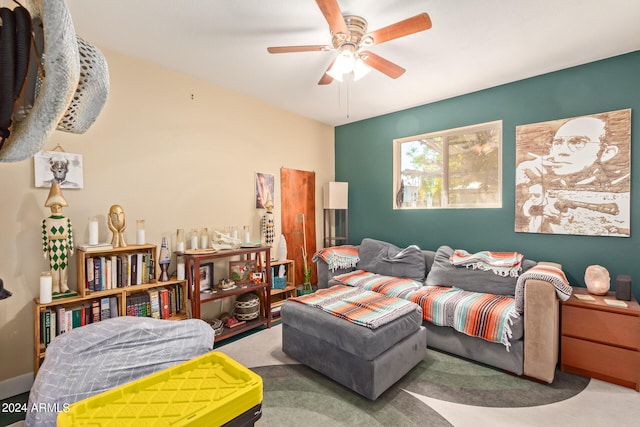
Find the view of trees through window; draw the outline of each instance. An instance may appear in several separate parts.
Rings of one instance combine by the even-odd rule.
[[[467,127],[394,140],[394,171],[395,209],[463,207],[492,208],[501,207],[501,135],[502,121],[498,121]]]

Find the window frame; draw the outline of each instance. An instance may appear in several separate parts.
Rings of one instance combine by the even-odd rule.
[[[467,209],[489,209],[502,208],[503,195],[502,186],[502,162],[503,124],[502,120],[488,122],[439,131],[399,138],[393,140],[393,184],[392,204],[394,210]],[[449,144],[448,140],[452,137],[464,134],[482,132],[480,131],[492,130],[497,132],[498,144],[497,151],[498,162],[497,166],[498,180],[498,201],[494,203],[472,204],[455,204],[449,203],[448,185],[449,179]],[[443,202],[442,206],[397,206],[396,199],[399,188],[401,173],[401,147],[403,143],[432,138],[442,137],[442,174]]]

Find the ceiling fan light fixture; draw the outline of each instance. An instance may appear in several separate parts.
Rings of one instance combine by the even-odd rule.
[[[367,65],[364,62],[360,57],[358,57],[355,62],[353,70],[354,77],[354,81],[358,81],[359,80],[366,75],[371,71],[371,68]]]
[[[327,74],[336,80],[342,82],[342,76],[351,72],[354,70],[357,55],[354,46],[350,44],[344,44],[339,48],[337,56],[331,68],[327,72]]]

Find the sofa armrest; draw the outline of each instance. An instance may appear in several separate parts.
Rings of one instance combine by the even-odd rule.
[[[559,344],[559,300],[554,286],[550,283],[540,280],[530,279],[525,282],[524,292],[524,375],[550,383],[553,381],[558,360]],[[559,264],[545,262],[540,264],[550,265],[561,268]]]
[[[330,286],[328,286],[328,282],[335,276],[353,271],[355,270],[355,268],[339,269],[332,271],[329,268],[328,264],[322,259],[318,258],[316,261],[318,282],[318,289],[326,288]]]

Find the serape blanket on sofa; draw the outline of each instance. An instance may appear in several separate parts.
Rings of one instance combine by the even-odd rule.
[[[523,258],[522,254],[515,252],[505,252],[483,251],[472,254],[462,249],[456,249],[450,258],[452,265],[470,267],[474,269],[480,269],[484,271],[492,271],[496,274],[505,277],[518,277],[521,269],[521,265]]]
[[[522,313],[524,310],[524,289],[525,283],[528,279],[532,279],[545,281],[553,285],[559,298],[563,301],[568,300],[572,293],[572,288],[562,270],[552,265],[544,264],[537,264],[519,277],[516,284],[515,294],[516,302],[516,309],[518,313]]]
[[[512,318],[520,317],[515,308],[515,300],[510,297],[465,291],[455,287],[433,286],[427,286],[416,292],[409,299],[421,306],[423,313],[423,319],[435,325],[452,327],[456,330],[470,336],[481,338],[487,341],[504,344],[508,352],[511,344],[509,340],[513,335],[510,326],[513,322]]]
[[[406,300],[386,296],[360,288],[341,285],[336,285],[326,289],[320,289],[314,293],[288,299],[289,300],[315,307],[333,315],[354,323],[371,329],[375,329],[407,314],[421,309],[417,305]]]
[[[332,277],[333,279],[345,285],[358,287],[392,297],[400,298],[408,300],[410,295],[422,287],[422,283],[409,278],[404,278],[385,276],[362,270],[358,270],[351,272]]]
[[[322,249],[314,254],[312,258],[313,263],[321,259],[327,263],[330,271],[334,271],[338,269],[343,269],[355,267],[359,260],[359,256],[358,249],[352,245],[344,245],[340,246],[336,246]]]

